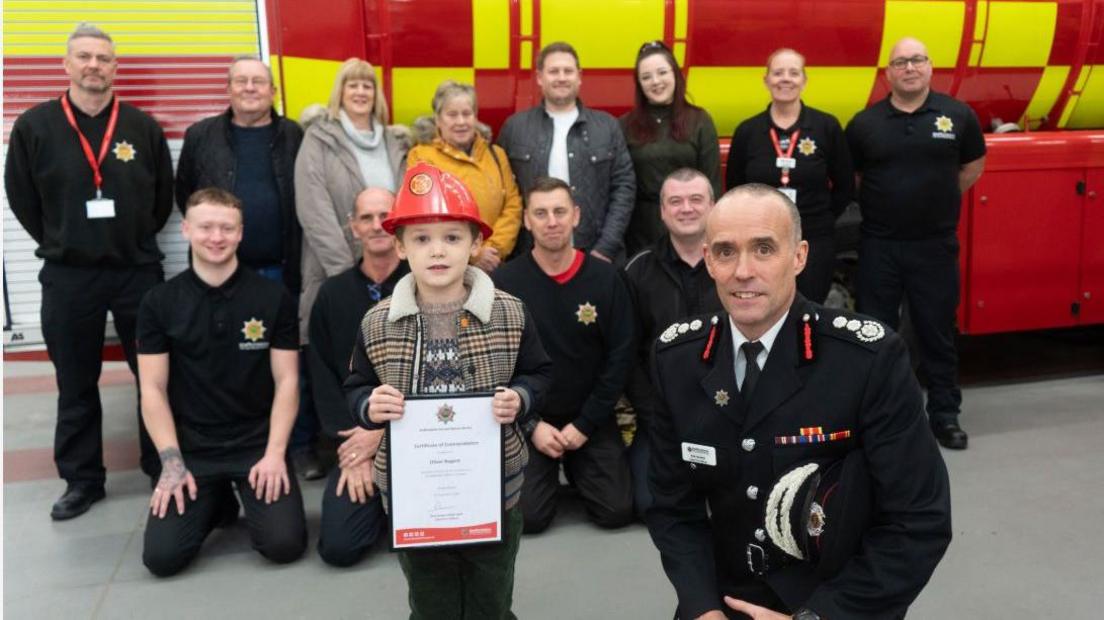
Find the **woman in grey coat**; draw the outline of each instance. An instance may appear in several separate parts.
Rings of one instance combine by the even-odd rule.
[[[308,345],[307,327],[312,306],[323,281],[352,267],[359,258],[359,245],[352,236],[347,222],[357,195],[366,187],[382,187],[394,192],[401,181],[410,144],[409,132],[402,128],[388,125],[388,111],[385,99],[378,87],[373,66],[362,59],[350,58],[342,64],[336,78],[325,114],[310,125],[305,134],[295,165],[296,209],[303,231],[302,264],[302,289],[299,307],[301,345]]]

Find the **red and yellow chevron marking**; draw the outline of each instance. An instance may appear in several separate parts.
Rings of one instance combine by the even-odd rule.
[[[166,0],[162,1],[98,0],[94,2],[70,0],[8,0],[3,4],[4,30],[4,133],[5,141],[15,118],[29,107],[60,94],[69,84],[60,62],[68,35],[82,20],[93,23],[113,36],[120,60],[115,87],[122,98],[154,115],[170,139],[181,138],[185,129],[199,119],[222,111],[227,106],[226,71],[231,59],[238,54],[259,54],[260,48],[256,3],[251,0],[197,1]]]

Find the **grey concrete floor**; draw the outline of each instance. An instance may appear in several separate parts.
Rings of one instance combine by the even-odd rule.
[[[954,542],[930,583],[910,611],[910,618],[1099,618],[1104,539],[1099,533],[1104,514],[1104,373],[1072,377],[979,386],[965,389],[963,424],[972,435],[968,452],[944,452],[953,486]],[[244,525],[217,531],[209,538],[198,561],[180,576],[160,581],[148,575],[140,560],[148,486],[136,470],[109,475],[108,498],[79,519],[55,524],[47,517],[50,506],[64,486],[53,478],[3,485],[4,616],[10,618],[404,618],[406,586],[394,557],[382,548],[351,570],[327,568],[313,550],[298,563],[273,567],[250,549]],[[581,507],[569,497],[548,533],[523,539],[517,566],[514,609],[522,619],[670,618],[675,598],[644,527],[638,525],[610,533],[588,525]],[[15,394],[4,399],[4,450],[49,447],[52,438],[54,394]],[[106,409],[105,436],[134,436],[133,387],[116,385],[102,390]],[[322,483],[305,483],[309,528],[317,529]],[[5,377],[34,374],[33,366],[7,362]]]

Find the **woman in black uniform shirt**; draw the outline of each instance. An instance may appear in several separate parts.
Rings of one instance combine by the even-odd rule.
[[[835,257],[834,238],[835,221],[852,199],[854,188],[853,165],[841,127],[836,117],[804,105],[800,97],[806,83],[805,58],[792,49],[785,48],[775,51],[768,59],[764,81],[772,100],[765,111],[742,122],[734,132],[727,161],[726,184],[729,189],[744,183],[755,182],[777,186],[795,202],[801,215],[803,237],[810,245],[806,267],[797,280],[798,290],[807,298],[818,303],[824,302],[830,288]]]

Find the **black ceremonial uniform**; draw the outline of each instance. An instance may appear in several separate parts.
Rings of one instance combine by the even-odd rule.
[[[659,396],[653,425],[650,479],[654,500],[646,521],[679,599],[679,618],[693,618],[713,608],[734,614],[721,600],[727,594],[789,613],[804,605],[827,619],[901,617],[927,581],[950,541],[950,489],[945,465],[923,414],[922,398],[901,339],[875,321],[818,306],[798,296],[778,333],[748,405],[743,404],[735,379],[733,343],[729,318],[722,313],[687,321],[681,334],[677,325],[662,333],[655,350],[656,388]],[[861,550],[831,579],[820,579],[811,564],[791,560],[769,541],[763,530],[766,498],[778,477],[800,463],[834,461],[854,450],[862,450],[868,462],[873,492],[872,524],[863,535]],[[848,437],[811,444],[782,443],[811,426]],[[682,455],[691,449],[713,453],[713,464],[685,462]]]

